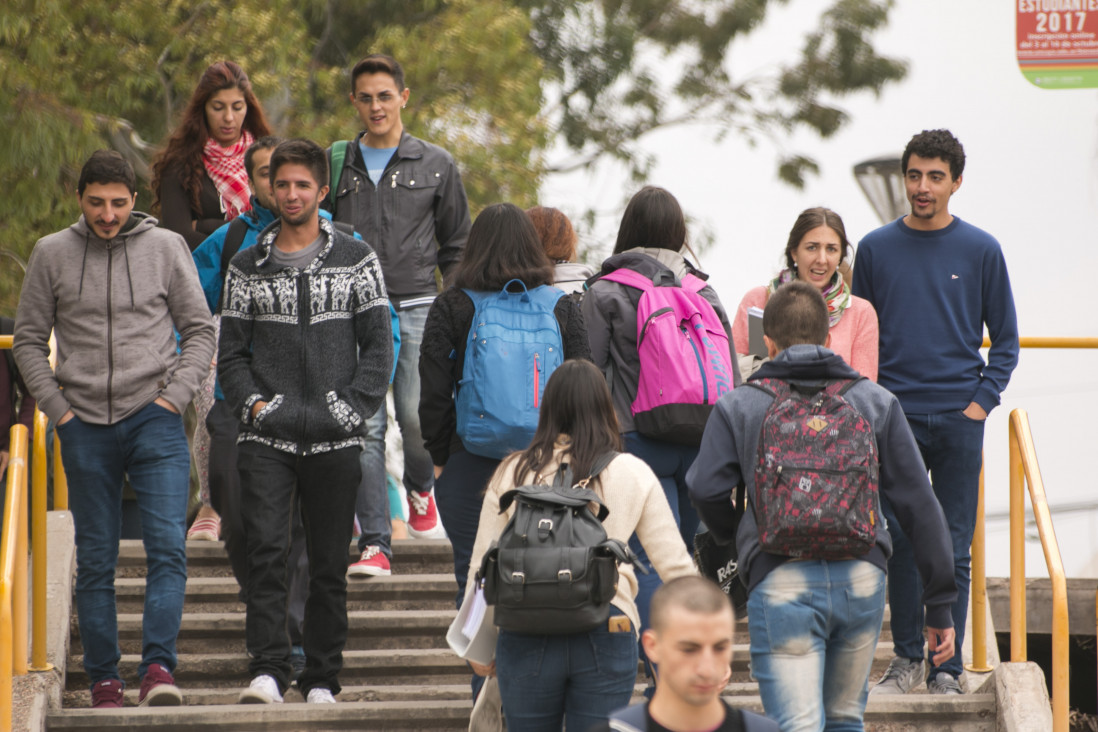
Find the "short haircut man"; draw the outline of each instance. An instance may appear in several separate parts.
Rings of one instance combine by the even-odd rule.
[[[659,667],[659,674],[654,695],[648,704],[621,710],[613,715],[604,729],[625,732],[644,730],[683,732],[702,729],[723,732],[727,730],[745,730],[749,732],[777,732],[778,725],[765,717],[731,708],[720,696],[730,679],[734,637],[734,612],[728,597],[713,581],[697,576],[675,578],[660,586],[653,595],[650,605],[650,627],[643,632],[641,640],[648,658]]]
[[[156,226],[158,220],[133,210],[136,200],[134,170],[118,152],[100,149],[88,159],[78,178],[78,197],[83,215],[73,226],[37,241],[28,265],[16,319],[13,352],[30,392],[57,428],[76,533],[77,555],[76,601],[86,670],[92,683],[92,707],[121,708],[124,685],[120,678],[114,579],[120,535],[123,483],[128,475],[140,510],[147,565],[139,703],[143,705],[179,705],[183,699],[173,680],[186,577],[185,525],[189,490],[189,455],[181,415],[207,373],[214,350],[214,329],[183,237]],[[56,335],[58,359],[56,372],[49,365],[51,329]]]
[[[319,203],[329,189],[325,151],[309,140],[288,140],[271,154],[270,177],[280,216],[254,246],[235,255],[230,266],[223,303],[218,373],[230,409],[241,421],[238,462],[247,550],[246,635],[252,681],[239,700],[245,703],[280,702],[291,675],[291,644],[287,628],[287,560],[295,503],[299,505],[308,548],[310,591],[305,606],[304,637],[305,669],[297,683],[309,703],[331,703],[340,690],[338,679],[347,632],[346,551],[351,539],[354,506],[361,475],[359,459],[367,421],[384,399],[394,353],[388,303],[377,256],[367,244],[339,231],[319,213]]]
[[[916,559],[923,579],[931,648],[940,663],[953,654],[953,631],[949,608],[955,596],[949,536],[941,511],[935,502],[915,444],[895,397],[861,376],[824,345],[828,338],[827,309],[817,288],[798,280],[780,287],[769,299],[763,316],[764,335],[771,358],[749,380],[747,385],[722,396],[709,419],[697,457],[687,475],[689,491],[703,521],[720,541],[736,541],[741,575],[748,587],[748,615],[767,621],[749,623],[752,667],[767,714],[786,732],[827,728],[862,729],[867,677],[880,632],[885,603],[885,568],[892,541],[887,531],[877,529],[869,551],[837,559],[813,558],[802,562],[762,549],[756,514],[756,475],[762,428],[781,381],[792,394],[816,395],[836,382],[845,382],[841,396],[872,428],[879,459],[879,495],[891,501],[899,524],[917,539]],[[733,492],[743,480],[748,504],[737,524]],[[789,603],[790,593],[796,594],[799,602]]]
[[[429,452],[425,449],[418,411],[420,386],[418,364],[422,335],[428,309],[437,295],[436,267],[446,279],[460,260],[471,224],[466,194],[454,158],[442,148],[408,134],[400,116],[410,97],[403,67],[390,55],[373,53],[357,62],[351,70],[350,98],[363,129],[352,142],[335,142],[331,149],[344,151],[342,168],[332,172],[337,183],[328,196],[334,220],[349,223],[377,252],[390,298],[398,314],[401,345],[393,382],[395,417],[403,437],[404,481],[409,503],[408,531],[413,538],[436,538],[443,535],[433,495],[435,468]],[[391,550],[385,459],[386,409],[384,403],[369,421],[362,463],[364,477],[355,511],[363,529],[359,539],[360,558],[347,569],[352,579],[389,574]]]
[[[961,655],[968,605],[971,542],[976,520],[985,419],[998,403],[1019,358],[1017,321],[1007,266],[1000,244],[989,234],[950,213],[951,198],[961,187],[966,155],[961,144],[949,130],[925,130],[911,138],[902,155],[905,188],[912,209],[909,214],[868,234],[859,246],[851,291],[874,305],[880,323],[879,383],[896,395],[911,428],[951,532],[958,596],[951,609],[956,632],[956,654],[943,665],[931,664],[928,676],[924,659],[922,601],[910,537],[892,519],[892,507],[887,499],[881,504],[895,545],[888,572],[894,659],[872,693],[904,693],[925,680],[930,693],[960,694]],[[981,350],[985,325],[991,344],[985,363]]]

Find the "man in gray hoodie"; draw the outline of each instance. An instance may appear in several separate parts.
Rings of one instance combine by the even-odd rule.
[[[116,151],[99,150],[84,165],[77,184],[82,217],[69,228],[38,240],[29,261],[17,313],[13,352],[29,390],[58,429],[76,535],[77,551],[76,598],[85,669],[92,683],[92,704],[99,708],[121,707],[124,685],[118,674],[119,649],[114,584],[120,535],[123,481],[128,475],[140,509],[147,564],[139,705],[179,705],[182,700],[173,678],[186,579],[185,524],[189,486],[189,456],[181,415],[208,370],[214,350],[214,331],[195,268],[182,236],[156,226],[158,220],[133,210],[136,199],[135,175],[129,163]],[[51,329],[57,337],[56,372],[49,363]]]

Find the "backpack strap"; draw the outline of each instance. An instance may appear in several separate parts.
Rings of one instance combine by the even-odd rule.
[[[328,158],[330,174],[330,185],[329,196],[334,204],[336,190],[341,177],[346,160],[348,151],[351,141],[347,140],[340,140],[333,143],[328,150]]]
[[[647,728],[647,703],[642,703],[623,708],[613,712],[609,720],[609,728],[615,732],[644,732]]]
[[[632,270],[623,267],[615,270],[599,278],[639,289],[646,292],[650,290],[654,289],[655,285],[650,279]]]
[[[231,221],[225,236],[221,254],[220,281],[224,283],[229,265],[235,254],[239,252],[248,229],[247,223],[243,216],[238,216]]]

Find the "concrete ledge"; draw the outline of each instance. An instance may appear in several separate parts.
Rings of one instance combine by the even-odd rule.
[[[1069,634],[1093,636],[1096,632],[1095,612],[1096,594],[1098,578],[1067,578],[1067,594],[1069,618]],[[1037,633],[1050,634],[1053,613],[1051,582],[1048,578],[1032,578],[1026,580],[1026,609],[1027,633],[1033,634]],[[990,578],[986,579],[989,604],[998,632],[1010,632],[1010,597],[1009,578]]]
[[[1053,726],[1052,710],[1043,672],[1038,665],[1032,662],[1020,663],[1005,663],[998,666],[993,674],[997,713],[997,732],[1030,732],[1034,730],[1051,730]]]
[[[63,511],[52,511],[47,514],[47,661],[54,667],[50,672],[31,672],[15,679],[17,692],[13,694],[14,729],[20,732],[45,732],[47,712],[51,709],[60,709],[70,639],[69,635],[75,565],[74,529],[71,514]]]

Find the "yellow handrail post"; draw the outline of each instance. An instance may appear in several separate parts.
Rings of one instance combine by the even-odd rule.
[[[60,438],[54,429],[53,450],[54,455],[53,462],[54,504],[54,510],[68,510],[68,493],[67,480],[64,471],[61,453]]]
[[[9,471],[15,470],[22,486],[17,503],[18,511],[18,528],[16,532],[16,540],[15,573],[12,598],[13,606],[13,670],[15,675],[25,675],[28,669],[28,557],[28,503],[26,474],[27,430],[24,425],[18,424],[11,427]]]
[[[25,588],[26,568],[26,472],[27,430],[22,424],[12,427],[9,451],[10,458],[7,476],[7,493],[0,515],[3,539],[0,543],[0,700],[12,700],[13,673],[26,673],[26,592]],[[7,732],[12,729],[12,703],[0,704],[0,730]],[[19,618],[22,614],[22,644],[19,643]],[[21,600],[18,588],[20,575],[24,581]],[[19,660],[20,648],[22,657],[21,665]],[[17,568],[17,562],[23,565]]]
[[[34,413],[32,496],[32,642],[31,670],[38,672],[50,671],[54,667],[48,662],[47,651],[47,531],[46,521],[47,507],[47,489],[46,438],[48,427],[48,417],[37,408]]]
[[[1011,419],[1008,426],[1009,452],[1009,471],[1010,515],[1009,524],[1010,546],[1010,555],[1011,661],[1017,663],[1027,661],[1025,563],[1024,528],[1025,521],[1024,482],[1020,449],[1018,445],[1015,421]]]
[[[1012,456],[1011,472],[1017,467],[1023,469],[1051,583],[1053,604],[1052,621],[1052,707],[1054,732],[1069,732],[1069,618],[1066,581],[1061,555],[1056,538],[1026,412],[1020,408],[1011,411],[1011,450],[1017,450],[1020,457],[1016,466]],[[1013,535],[1015,513],[1024,521],[1022,495],[1015,496],[1013,489],[1017,476],[1011,475],[1012,494],[1011,518],[1012,530],[1012,596],[1015,580],[1013,543],[1020,538]],[[1012,648],[1014,644],[1015,623],[1012,616]],[[1024,562],[1021,577],[1024,604]],[[1020,631],[1025,632],[1024,623]]]
[[[987,661],[987,635],[986,618],[987,606],[985,553],[986,555],[984,504],[985,482],[984,463],[982,458],[979,480],[977,518],[971,546],[971,564],[972,576],[971,599],[972,625],[971,629],[972,651],[972,663],[964,665],[966,669],[973,672],[984,673],[992,670]]]

